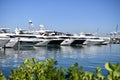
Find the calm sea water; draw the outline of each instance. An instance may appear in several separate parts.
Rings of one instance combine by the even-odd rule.
[[[104,68],[104,66],[105,62],[118,63],[120,63],[120,44],[111,44],[113,45],[109,45],[93,46],[86,46],[72,47],[68,46],[52,47],[43,47],[25,48],[18,51],[18,50],[11,49],[7,49],[4,51],[5,50],[0,50],[0,70],[2,70],[4,74],[4,75],[9,76],[10,74],[11,69],[13,69],[22,64],[24,59],[29,58],[36,58],[40,61],[45,61],[46,58],[55,57],[55,58],[58,62],[58,66],[62,66],[67,69],[67,68],[71,66],[71,64],[78,62],[79,66],[83,66],[84,71],[95,71],[95,68],[98,66],[102,68],[102,72],[103,74],[107,74],[107,72]]]

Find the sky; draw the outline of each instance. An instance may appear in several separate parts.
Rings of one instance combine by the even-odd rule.
[[[5,28],[10,28],[13,32],[14,30],[14,29],[18,27],[18,28],[25,29],[29,29],[29,25],[27,21],[32,20],[35,29],[37,30],[39,29],[39,25],[45,25],[46,30],[47,29],[59,31],[63,32],[76,33],[84,32],[93,33],[97,32],[100,34],[104,34],[109,33],[113,31],[115,31],[117,24],[120,31],[120,0],[0,0],[0,27]]]

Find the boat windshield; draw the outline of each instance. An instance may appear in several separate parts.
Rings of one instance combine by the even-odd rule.
[[[94,36],[91,34],[85,34],[85,36]]]
[[[7,28],[0,28],[0,33],[8,33],[9,31],[9,29]]]

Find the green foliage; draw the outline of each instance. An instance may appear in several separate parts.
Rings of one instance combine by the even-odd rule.
[[[0,71],[0,80],[6,80],[5,75],[4,77],[2,71]]]
[[[99,67],[97,67],[95,72],[90,72],[88,71],[84,72],[82,67],[80,67],[79,68],[78,63],[76,63],[72,64],[67,70],[62,67],[56,67],[57,62],[53,57],[49,59],[48,60],[47,58],[45,62],[38,62],[36,58],[25,59],[23,63],[24,64],[20,66],[15,69],[11,70],[11,75],[9,76],[9,80],[120,80],[120,64],[111,64],[108,62],[106,62],[105,67],[106,70],[108,70],[108,75],[105,77],[101,72],[101,68]],[[5,75],[4,77],[2,71],[0,71],[0,80],[6,80]]]
[[[117,65],[113,64],[110,64],[108,61],[105,65],[105,67],[109,72],[108,73],[108,77],[107,75],[108,80],[120,80],[120,64],[115,64]]]
[[[59,69],[56,67],[53,66],[57,64],[57,62],[53,59],[55,58],[46,59],[46,62],[39,62],[34,58],[30,59],[27,59],[24,61],[22,66],[18,67],[18,68],[11,71],[11,74],[10,79],[18,80],[22,80],[20,79],[25,80],[49,80],[47,79],[52,80],[57,78],[56,75],[61,72],[62,75],[62,68],[61,68],[59,73]]]

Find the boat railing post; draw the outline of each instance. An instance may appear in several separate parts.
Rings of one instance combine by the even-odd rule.
[[[20,37],[18,37],[18,44],[17,49],[18,47],[18,52],[19,54],[20,46]]]
[[[4,45],[3,49],[4,47],[4,55],[6,50],[6,45]]]

